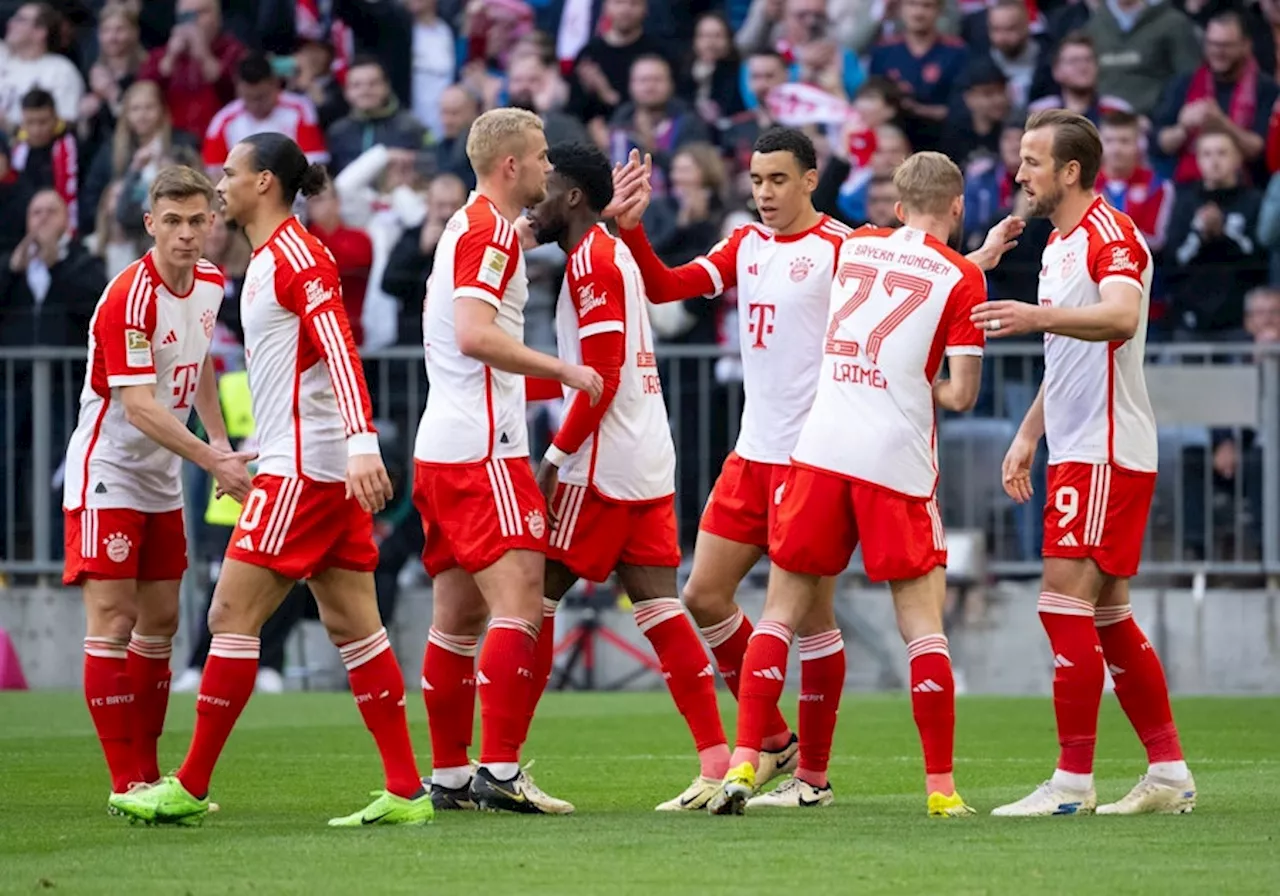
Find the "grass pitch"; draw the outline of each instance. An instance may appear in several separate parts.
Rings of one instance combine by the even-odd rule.
[[[1280,891],[1280,698],[1179,700],[1174,707],[1201,795],[1196,813],[1183,817],[995,819],[985,814],[997,804],[1022,796],[1048,775],[1055,753],[1052,711],[1048,699],[961,698],[958,705],[957,768],[962,794],[985,816],[961,821],[925,818],[921,764],[906,695],[845,697],[832,769],[836,806],[809,811],[756,812],[740,819],[654,813],[651,807],[681,790],[695,773],[690,740],[666,694],[550,694],[543,703],[527,749],[541,787],[576,802],[578,813],[568,819],[444,813],[429,828],[329,830],[324,821],[364,805],[367,791],[380,785],[380,766],[357,711],[345,693],[255,697],[230,742],[212,789],[223,810],[197,829],[133,827],[104,813],[108,784],[99,750],[79,694],[0,694],[0,893],[205,894],[608,894],[730,894],[925,893],[1273,894]],[[1144,756],[1112,696],[1104,701],[1097,770],[1100,802],[1121,796],[1144,769]],[[193,726],[193,697],[174,695],[161,762],[176,765]],[[421,703],[409,694],[415,741],[427,744]],[[733,702],[725,699],[726,724],[732,724]]]

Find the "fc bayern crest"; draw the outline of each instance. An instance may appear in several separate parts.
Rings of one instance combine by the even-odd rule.
[[[542,512],[538,510],[532,510],[526,515],[525,519],[530,535],[536,539],[540,539],[544,537],[546,530],[545,518]]]
[[[1129,190],[1128,199],[1134,203],[1142,203],[1146,201],[1148,197],[1148,191],[1146,186],[1142,184],[1134,184]]]
[[[216,314],[211,310],[206,309],[201,316],[201,321],[205,337],[209,339],[212,335],[216,321]]]
[[[811,259],[802,256],[795,259],[792,263],[790,271],[790,279],[795,282],[801,282],[806,278],[813,268],[813,263]]]
[[[104,541],[108,558],[115,563],[123,563],[128,557],[132,547],[131,541],[123,532],[116,532],[107,536]]]
[[[1069,277],[1077,262],[1077,258],[1074,252],[1069,252],[1062,257],[1061,266],[1061,277],[1065,279]]]

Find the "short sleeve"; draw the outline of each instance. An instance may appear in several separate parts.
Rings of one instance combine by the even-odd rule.
[[[1104,241],[1100,240],[1090,247],[1089,265],[1092,280],[1101,288],[1110,282],[1123,282],[1142,290],[1144,286],[1143,277],[1149,262],[1149,256],[1135,237],[1123,233],[1118,239]]]
[[[611,259],[603,257],[604,253],[591,253],[596,255],[589,264],[577,264],[578,256],[571,260],[567,275],[569,291],[578,315],[579,335],[581,339],[603,333],[614,332],[625,333],[625,289],[621,274]],[[590,253],[594,247],[587,247]]]
[[[964,355],[982,357],[985,345],[985,333],[971,322],[971,311],[978,305],[986,301],[987,295],[985,278],[975,265],[972,271],[967,271],[959,283],[953,289],[948,301],[948,314],[944,353],[948,356]]]
[[[712,279],[714,291],[711,295],[718,295],[737,286],[737,261],[740,245],[750,226],[745,225],[736,229],[727,237],[723,239],[704,255],[696,258],[694,262],[704,268]]]
[[[156,314],[153,285],[144,265],[138,264],[132,274],[126,271],[109,284],[95,322],[93,337],[102,351],[108,388],[155,384],[157,378],[152,341],[154,337]]]
[[[225,132],[226,118],[220,114],[213,119],[206,132],[202,146],[202,156],[204,164],[208,167],[219,167],[224,165],[229,155]]]
[[[492,219],[475,222],[460,236],[455,247],[454,264],[454,298],[472,298],[488,303],[496,308],[500,306],[507,287],[515,273],[520,259],[514,226],[504,219],[495,215]]]

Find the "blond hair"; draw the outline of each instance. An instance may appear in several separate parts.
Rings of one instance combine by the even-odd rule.
[[[899,193],[900,201],[907,211],[921,214],[942,215],[948,212],[954,199],[963,195],[964,189],[963,177],[957,165],[947,156],[939,152],[923,151],[912,154],[894,171],[893,182]]]
[[[467,138],[466,153],[476,174],[482,176],[489,175],[504,156],[523,153],[525,145],[525,135],[532,130],[543,131],[543,122],[535,113],[522,109],[505,107],[488,111],[479,116],[472,124]]]
[[[165,199],[180,201],[197,196],[204,196],[211,206],[215,204],[216,192],[213,184],[206,174],[193,168],[182,165],[171,165],[160,170],[152,184],[149,191],[150,207],[154,213],[158,201]]]
[[[140,141],[130,128],[127,119],[128,106],[135,98],[145,93],[151,93],[159,106],[161,115],[158,134],[161,139],[162,149],[167,151],[172,143],[172,126],[169,110],[162,90],[157,82],[143,80],[134,82],[124,93],[121,99],[119,112],[112,141],[112,177],[121,178],[126,175],[134,155],[141,146]]]

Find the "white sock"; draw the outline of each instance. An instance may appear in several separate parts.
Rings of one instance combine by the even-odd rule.
[[[468,785],[472,776],[471,766],[463,766],[437,769],[433,768],[431,772],[431,783],[450,789],[458,789]]]
[[[1184,760],[1177,761],[1150,763],[1148,770],[1149,775],[1171,782],[1180,782],[1186,780],[1189,776],[1189,768]]]
[[[1094,788],[1093,774],[1068,773],[1060,769],[1055,769],[1052,778],[1053,785],[1066,789],[1077,791],[1088,791]]]
[[[513,779],[519,772],[519,767],[518,763],[488,763],[481,766],[488,770],[497,780],[506,781]]]

